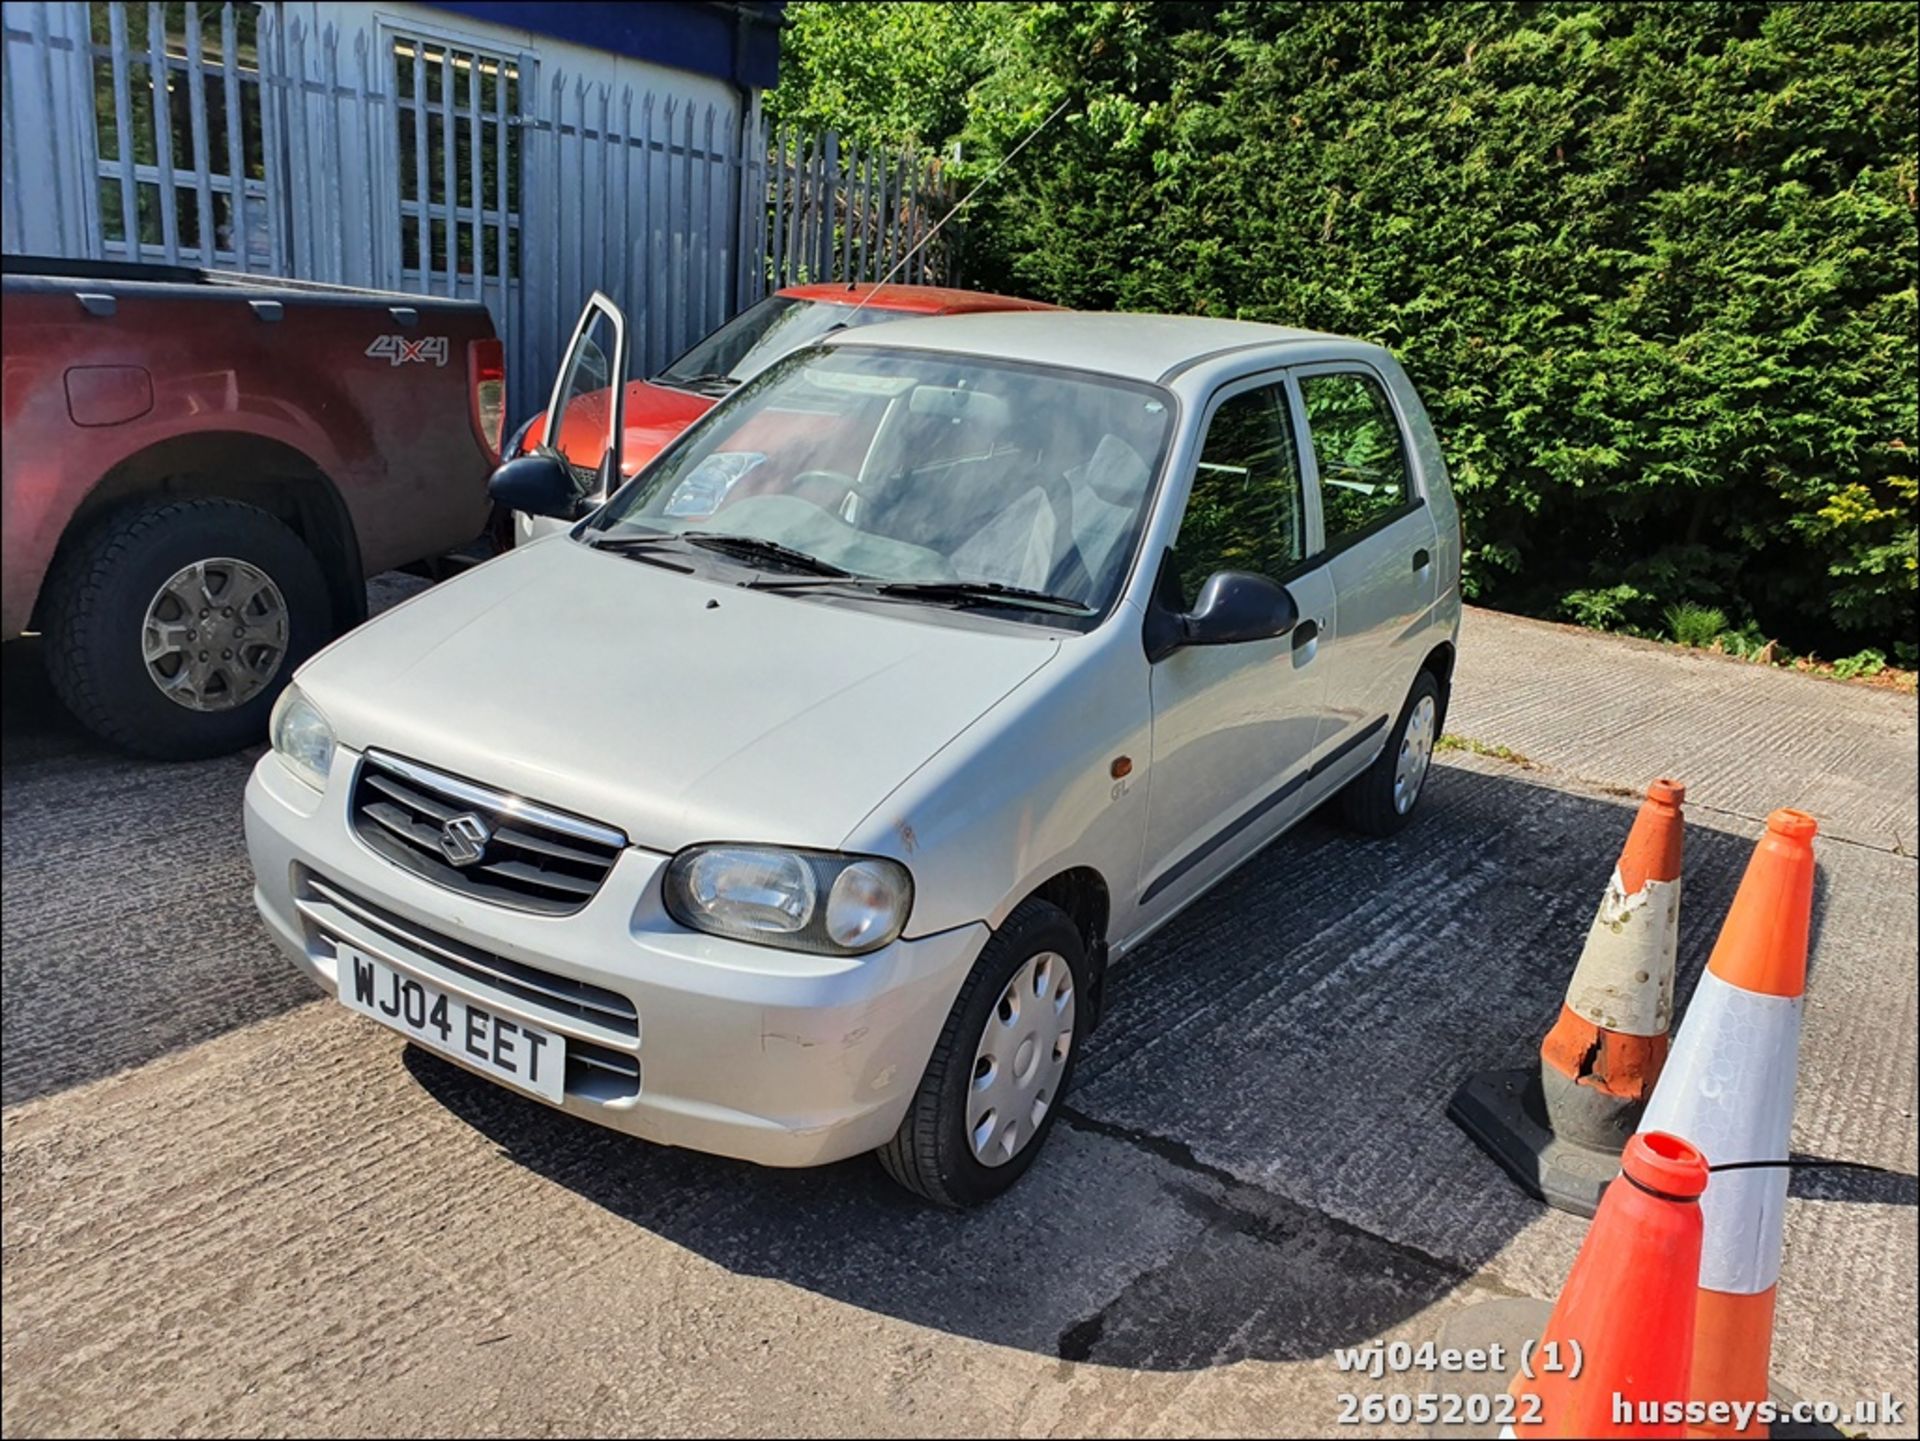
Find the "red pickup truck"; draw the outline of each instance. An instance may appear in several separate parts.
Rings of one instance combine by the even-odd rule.
[[[452,550],[480,533],[506,412],[503,353],[485,306],[472,302],[157,266],[7,256],[0,272],[0,358],[4,364],[4,444],[0,448],[0,641],[38,630],[53,686],[78,719],[103,740],[163,759],[214,755],[260,739],[273,703],[295,665],[333,635],[365,618],[365,576]]]

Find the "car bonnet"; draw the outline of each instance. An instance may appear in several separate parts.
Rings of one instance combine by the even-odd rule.
[[[342,746],[374,747],[623,829],[635,844],[668,852],[698,840],[753,840],[831,848],[908,776],[1057,654],[1059,639],[1045,630],[942,624],[924,611],[824,603],[677,573],[556,536],[509,554],[423,593],[330,647],[302,670],[297,681],[333,724]]]

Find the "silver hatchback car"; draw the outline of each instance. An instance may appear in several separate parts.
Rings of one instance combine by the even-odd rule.
[[[784,359],[732,395],[631,480],[618,484],[626,322],[596,296],[564,361],[544,430],[563,444],[508,463],[492,484],[500,504],[573,523],[386,612],[308,662],[280,703],[245,805],[258,908],[290,958],[338,1000],[481,1075],[633,1136],[778,1165],[813,1165],[873,1149],[896,1179],[935,1202],[965,1206],[999,1193],[1035,1161],[1099,1015],[1112,964],[1323,801],[1372,835],[1397,831],[1415,810],[1446,706],[1459,620],[1460,533],[1443,461],[1420,399],[1389,352],[1350,339],[1249,323],[1140,315],[1021,313],[944,318],[841,333]]]

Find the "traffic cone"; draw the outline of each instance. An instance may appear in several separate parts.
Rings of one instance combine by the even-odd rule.
[[[1590,1217],[1619,1168],[1620,1151],[1637,1126],[1665,1059],[1673,1002],[1683,841],[1684,785],[1664,778],[1650,785],[1589,931],[1559,1016],[1543,1042],[1537,1067],[1480,1072],[1463,1083],[1448,1106],[1451,1117],[1529,1193],[1563,1210]]]
[[[1750,1161],[1785,1161],[1788,1157],[1811,916],[1816,820],[1799,810],[1776,810],[1768,819],[1677,1036],[1671,1060],[1643,1118],[1643,1128],[1679,1135],[1700,1149],[1714,1166]],[[1788,1178],[1785,1166],[1720,1172],[1701,1208],[1705,1229],[1691,1391],[1694,1400],[1765,1403]],[[1741,1429],[1700,1425],[1692,1434],[1765,1436],[1763,1423]]]
[[[1702,1241],[1701,1193],[1709,1186],[1706,1161],[1696,1148],[1676,1137],[1652,1131],[1628,1139],[1620,1173],[1609,1185],[1544,1331],[1509,1388],[1517,1406],[1503,1434],[1519,1437],[1680,1437],[1692,1354]]]

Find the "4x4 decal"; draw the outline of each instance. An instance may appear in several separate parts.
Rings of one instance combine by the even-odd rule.
[[[367,357],[387,359],[394,367],[410,362],[425,363],[430,362],[442,368],[447,364],[449,349],[448,339],[444,336],[434,336],[411,340],[399,335],[388,334],[376,337],[363,352]]]

